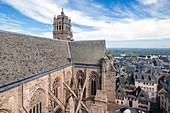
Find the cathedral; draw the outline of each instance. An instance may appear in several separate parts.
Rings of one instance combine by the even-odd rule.
[[[43,38],[45,37],[39,37],[21,34],[5,31],[0,31],[0,113],[114,113],[115,107],[115,81],[116,71],[113,65],[112,56],[106,54],[106,45],[104,40],[82,41],[73,41],[73,35],[71,29],[71,20],[65,15],[62,9],[61,15],[55,16],[53,24],[53,39]]]

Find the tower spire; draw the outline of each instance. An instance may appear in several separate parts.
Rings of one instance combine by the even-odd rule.
[[[64,15],[64,12],[62,7],[62,11],[61,14]]]
[[[65,40],[72,40],[73,34],[72,36],[71,25],[71,19],[67,18],[69,17],[65,15],[62,7],[61,15],[58,15],[57,18],[54,14],[53,30],[53,37],[54,39]]]

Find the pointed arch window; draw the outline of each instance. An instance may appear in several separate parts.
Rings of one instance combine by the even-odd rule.
[[[56,97],[58,97],[58,91],[60,86],[60,82],[59,78],[56,78],[53,83],[53,92]]]
[[[43,109],[43,107],[41,107],[45,105],[45,94],[43,90],[42,89],[38,89],[32,97],[30,101],[30,104],[29,113],[42,113]]]
[[[85,81],[85,75],[83,71],[79,70],[76,74],[77,78],[77,85],[78,89],[80,86],[82,89]]]
[[[54,81],[53,84],[53,92],[54,96],[58,98],[59,94],[60,80],[61,79],[57,77]],[[57,103],[55,101],[54,103],[54,107],[56,107]]]
[[[97,73],[93,71],[90,76],[91,84],[91,95],[96,95],[97,87],[97,81],[98,75],[97,77],[98,74]]]
[[[96,95],[96,80],[92,79],[94,80],[91,80],[91,95]]]

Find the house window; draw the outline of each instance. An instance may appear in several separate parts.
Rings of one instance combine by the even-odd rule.
[[[154,93],[151,93],[151,96],[154,96]]]
[[[116,102],[119,103],[119,101]]]
[[[120,103],[123,104],[123,102]]]

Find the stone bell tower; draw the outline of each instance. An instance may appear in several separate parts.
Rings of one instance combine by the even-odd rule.
[[[60,16],[59,14],[56,19],[56,16],[54,16],[53,27],[53,37],[54,39],[63,40],[73,40],[72,37],[73,37],[71,29],[71,19],[67,18],[69,17],[65,15],[62,7],[62,11]]]

